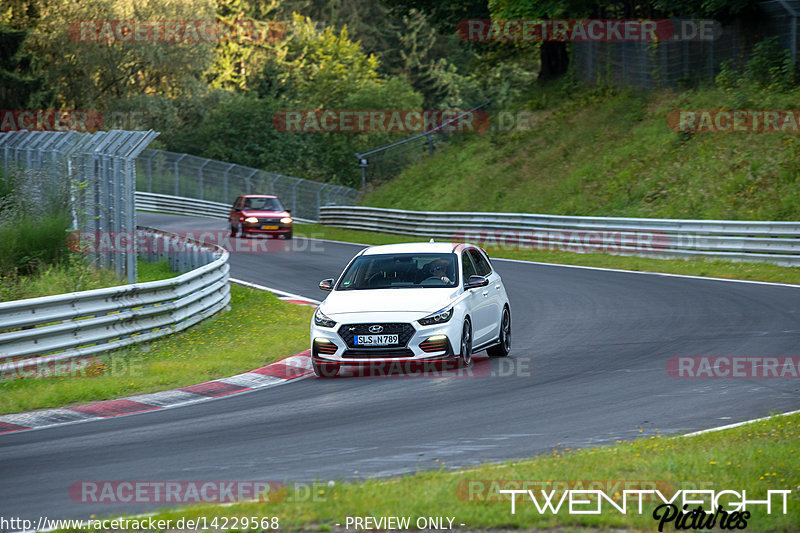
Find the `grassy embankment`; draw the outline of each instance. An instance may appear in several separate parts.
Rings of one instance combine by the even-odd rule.
[[[541,213],[565,215],[792,221],[800,220],[800,140],[796,132],[776,133],[700,133],[692,135],[673,132],[667,125],[667,115],[673,110],[702,109],[794,109],[800,99],[800,89],[785,91],[747,86],[732,90],[714,87],[680,93],[580,89],[567,85],[538,89],[518,111],[529,112],[528,127],[506,132],[495,131],[464,136],[403,172],[396,179],[378,185],[364,197],[363,205],[401,209]],[[672,260],[525,248],[500,244],[485,246],[493,257],[692,275],[800,283],[800,269],[758,264],[699,259]],[[373,244],[410,241],[418,238],[315,226],[299,226],[297,234]]]

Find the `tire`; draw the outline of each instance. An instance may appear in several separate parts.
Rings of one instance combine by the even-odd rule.
[[[288,232],[290,233],[284,234],[284,239],[287,240],[291,240],[293,237],[293,233],[292,231]]]
[[[498,344],[487,349],[487,353],[489,357],[505,357],[509,354],[511,346],[511,317],[509,309],[505,307],[502,314],[500,333],[498,339]]]
[[[464,368],[471,366],[472,362],[472,330],[470,322],[468,318],[464,323],[462,330],[462,334],[460,352],[458,359],[458,366]]]
[[[316,359],[312,358],[312,367],[314,372],[317,377],[324,378],[330,378],[334,377],[339,374],[340,366],[341,365],[337,364],[318,363]]]

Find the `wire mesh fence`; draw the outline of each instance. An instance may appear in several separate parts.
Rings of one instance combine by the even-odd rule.
[[[739,65],[753,49],[754,35],[746,36],[740,19],[724,25],[707,21],[700,21],[673,18],[670,22],[676,33],[674,37],[661,41],[602,42],[598,41],[576,42],[572,44],[572,67],[578,79],[590,85],[634,86],[647,89],[659,87],[696,86],[702,81],[712,79],[720,72],[722,63],[729,60]],[[769,0],[758,4],[764,17],[760,29],[762,36],[777,36],[781,47],[790,51],[796,64],[798,60],[798,31],[800,27],[800,0]]]
[[[294,217],[315,220],[319,220],[319,207],[326,205],[348,205],[356,202],[360,191],[348,187],[323,183],[287,176],[266,171],[191,155],[159,150],[147,149],[136,159],[137,173],[136,191],[146,192],[232,204],[239,194],[269,194],[278,196],[291,211]]]
[[[93,134],[76,132],[20,131],[0,133],[0,157],[4,175],[19,175],[29,202],[35,202],[50,191],[60,189],[67,191],[66,199],[72,216],[72,226],[74,230],[112,234],[132,234],[136,229],[134,196],[136,178],[134,160],[159,133],[153,131],[141,132],[113,130],[106,132],[101,131]],[[97,252],[86,256],[99,267],[115,270],[120,280],[127,280],[129,284],[136,282],[136,253],[103,253]]]
[[[798,33],[800,33],[800,0],[768,0],[759,3],[761,11],[767,15],[766,30],[768,34],[778,36],[779,44],[785,49],[790,50],[796,64],[798,60]]]
[[[719,72],[721,64],[727,60],[738,60],[745,50],[738,21],[730,25],[717,27],[714,31],[714,38],[705,39],[700,37],[652,42],[631,41],[625,42],[577,42],[573,44],[572,60],[577,78],[590,85],[634,86],[647,89],[656,87],[693,86],[706,79],[713,79]],[[672,24],[680,29],[682,20],[674,20]]]
[[[393,143],[370,149],[362,153],[356,153],[357,162],[361,172],[362,190],[366,188],[367,184],[388,180],[398,175],[401,171],[422,159],[431,155],[440,146],[467,132],[475,132],[482,131],[490,125],[491,119],[488,112],[492,102],[488,100],[448,120],[444,120],[437,126],[421,133]]]

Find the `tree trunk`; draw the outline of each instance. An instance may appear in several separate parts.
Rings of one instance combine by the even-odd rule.
[[[546,41],[541,43],[540,51],[541,67],[539,77],[540,80],[548,80],[556,78],[563,75],[568,71],[569,59],[567,51],[566,42],[558,41]]]

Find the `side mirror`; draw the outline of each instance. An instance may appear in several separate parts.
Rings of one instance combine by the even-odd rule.
[[[481,276],[475,275],[470,276],[468,281],[465,285],[465,289],[469,290],[470,289],[478,288],[488,286],[489,282],[488,278]]]
[[[319,287],[321,290],[328,291],[332,291],[333,289],[334,279],[332,278],[328,278],[330,279],[326,279],[319,282]]]
[[[286,211],[290,216],[292,211],[291,210],[291,209],[286,209]]]

